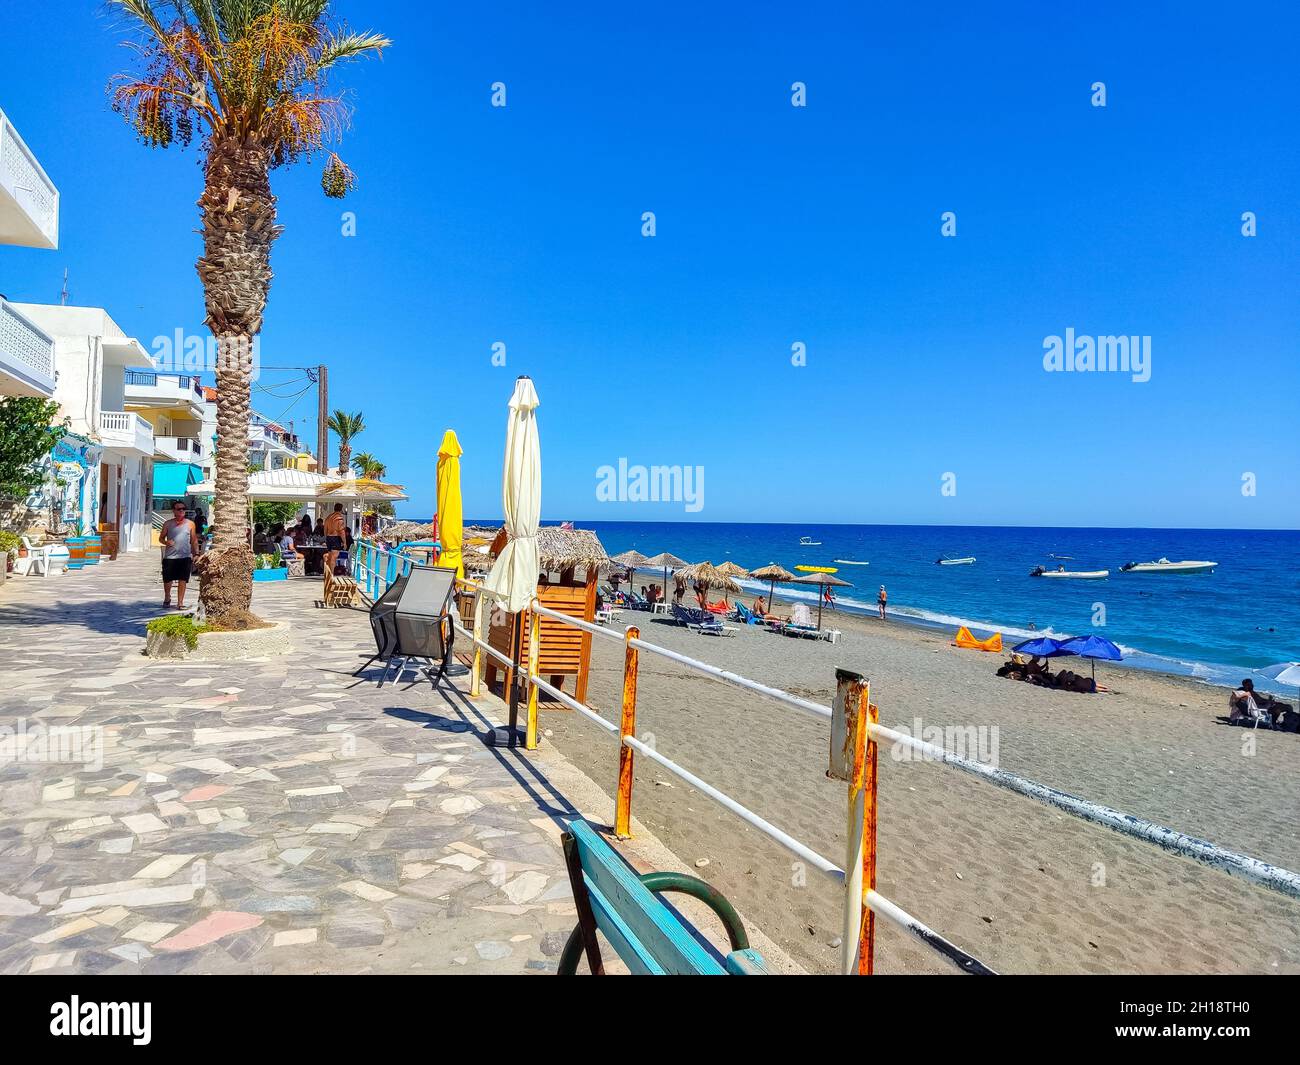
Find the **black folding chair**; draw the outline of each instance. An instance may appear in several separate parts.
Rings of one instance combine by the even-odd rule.
[[[377,660],[387,661],[393,653],[397,645],[397,636],[395,616],[398,601],[408,579],[407,575],[400,575],[393,583],[373,604],[369,613],[369,619],[376,645],[376,653],[352,675],[359,676]]]
[[[454,629],[450,612],[456,572],[454,568],[423,566],[412,566],[404,587],[400,590],[392,617],[395,634],[395,644],[389,652],[388,661],[378,684],[382,686],[393,662],[397,662],[396,680],[411,660],[424,660],[430,664],[426,670],[435,688],[445,675],[451,660],[454,638]],[[435,675],[432,668],[436,662],[438,667]]]

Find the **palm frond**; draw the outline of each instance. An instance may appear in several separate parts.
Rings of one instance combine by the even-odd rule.
[[[327,32],[321,40],[317,57],[311,69],[312,76],[318,75],[339,62],[369,54],[381,54],[382,50],[393,45],[391,40],[377,33],[341,33]]]

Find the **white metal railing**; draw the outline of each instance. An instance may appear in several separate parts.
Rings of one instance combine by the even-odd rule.
[[[0,350],[24,365],[41,378],[52,382],[54,378],[54,340],[19,312],[6,300],[0,297]]]
[[[59,192],[7,117],[0,111],[0,185],[9,193],[40,231],[51,247],[57,247]]]
[[[536,693],[542,690],[619,740],[620,748],[643,755],[714,801],[845,889],[845,929],[862,928],[852,918],[855,905],[896,924],[966,973],[992,974],[992,970],[874,889],[874,812],[871,817],[871,879],[865,884],[859,874],[850,879],[843,868],[635,737],[637,655],[642,651],[664,657],[687,668],[826,721],[837,717],[834,709],[640,639],[637,627],[628,625],[623,634],[543,606],[535,599],[526,610],[526,639],[521,639],[518,661],[500,652],[482,638],[482,585],[469,579],[457,583],[476,597],[474,631],[468,631],[453,614],[453,627],[474,647],[470,695],[480,694],[483,655],[488,655],[528,683],[529,740],[535,735]],[[1300,897],[1300,875],[1217,845],[1037,783],[1019,775],[949,753],[942,748],[879,724],[873,719],[863,722],[863,732],[872,744],[904,745],[928,758],[1122,834],[1137,838],[1291,897]],[[541,616],[625,645],[623,721],[614,723],[546,681],[539,673],[538,620]],[[361,542],[353,571],[368,578],[372,600],[383,593],[399,573],[409,572],[410,558]],[[631,777],[629,763],[624,794],[622,769],[615,831],[626,832],[630,816]],[[857,971],[858,940],[842,944],[843,972]],[[518,689],[510,692],[512,742]],[[870,783],[874,811],[875,768]],[[631,728],[628,717],[630,690]]]
[[[535,742],[536,692],[544,691],[615,737],[621,749],[643,755],[743,820],[845,890],[847,929],[851,924],[858,934],[842,944],[844,972],[858,972],[859,941],[864,929],[860,916],[864,908],[889,920],[968,973],[990,974],[994,971],[874,890],[874,881],[863,891],[861,878],[849,879],[841,867],[637,738],[634,727],[628,729],[627,704],[630,676],[633,719],[635,714],[636,652],[643,649],[666,656],[688,667],[767,696],[792,707],[824,717],[831,717],[830,709],[639,639],[633,625],[621,636],[604,627],[543,607],[535,598],[526,611],[529,620],[528,661],[513,661],[481,638],[483,586],[466,579],[457,583],[477,597],[474,632],[467,631],[453,614],[453,628],[474,646],[470,695],[478,696],[481,682],[481,656],[485,653],[525,679],[530,687],[528,736],[530,748]],[[549,683],[539,674],[537,617],[546,617],[625,644],[624,691],[624,720],[617,725]],[[616,833],[629,835],[631,782],[630,763],[626,778],[626,792],[622,771],[615,820]],[[513,743],[516,692],[510,692],[512,715],[510,730]]]

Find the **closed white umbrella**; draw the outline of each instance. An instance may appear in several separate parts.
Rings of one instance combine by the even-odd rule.
[[[540,568],[537,537],[540,517],[541,478],[540,447],[535,413],[539,400],[531,379],[520,375],[510,401],[503,478],[503,512],[509,539],[484,582],[484,588],[506,612],[516,613],[524,609],[535,597]]]

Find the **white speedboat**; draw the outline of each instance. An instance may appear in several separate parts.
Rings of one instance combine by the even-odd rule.
[[[799,545],[802,546],[822,546],[821,542],[813,540],[810,536],[804,536],[800,538]]]
[[[840,559],[833,559],[837,564],[848,565],[859,565],[864,566],[869,565],[869,561],[863,561]]]
[[[1189,560],[1173,562],[1166,558],[1162,558],[1156,561],[1141,563],[1128,563],[1121,567],[1121,572],[1132,573],[1203,573],[1212,572],[1217,566],[1218,562]]]
[[[1109,570],[1081,571],[1068,571],[1061,567],[1055,570],[1050,570],[1040,565],[1030,572],[1030,576],[1049,578],[1091,580],[1106,579],[1109,575]]]
[[[937,564],[942,565],[969,565],[976,562],[976,558],[972,557],[952,558],[944,557],[936,560]]]

